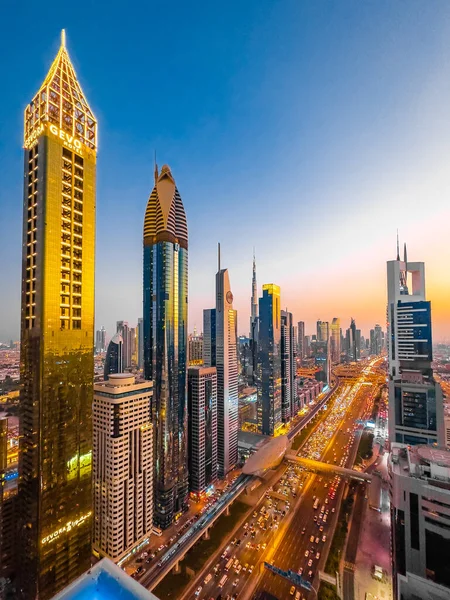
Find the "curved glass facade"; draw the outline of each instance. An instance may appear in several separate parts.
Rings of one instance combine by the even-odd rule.
[[[123,340],[121,335],[116,334],[111,340],[108,346],[105,362],[104,369],[104,376],[105,382],[108,378],[108,375],[117,373],[121,373],[123,370]]]
[[[149,200],[144,227],[144,378],[153,380],[152,419],[155,437],[155,468],[154,479],[155,491],[154,518],[159,527],[166,528],[171,524],[175,514],[187,508],[188,490],[187,446],[187,340],[188,270],[187,231],[183,206],[169,170],[164,166]],[[177,226],[181,219],[186,240],[180,236]],[[169,193],[171,202],[164,203]]]

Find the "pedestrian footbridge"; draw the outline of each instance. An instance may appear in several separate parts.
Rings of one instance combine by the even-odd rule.
[[[285,453],[285,460],[298,464],[311,471],[320,472],[326,474],[337,474],[349,478],[367,482],[371,482],[372,478],[370,474],[347,468],[306,458],[300,457],[295,454],[289,453]]]

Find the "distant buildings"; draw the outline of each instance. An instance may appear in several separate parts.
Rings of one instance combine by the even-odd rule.
[[[219,267],[216,277],[216,308],[204,310],[204,366],[215,366],[217,370],[218,453],[219,476],[224,476],[235,466],[238,456],[237,447],[238,425],[238,360],[237,337],[237,311],[233,309],[233,296],[230,285],[228,270],[220,268],[220,247],[219,249]]]
[[[188,289],[188,234],[186,218],[182,200],[169,167],[165,164],[159,173],[155,169],[155,184],[148,201],[144,223],[144,267],[143,271],[144,287],[144,378],[153,382],[152,422],[154,426],[156,460],[154,477],[155,493],[154,515],[155,522],[164,529],[171,524],[175,516],[187,507],[188,494],[187,443],[187,362],[188,358],[187,329]]]
[[[138,369],[144,369],[144,327],[143,318],[138,318],[137,331],[137,363]]]
[[[321,342],[326,341],[328,342],[330,334],[329,325],[329,324],[330,323],[319,320],[317,322],[317,341]]]
[[[132,363],[132,349],[133,345],[132,332],[133,331],[129,326],[128,321],[117,321],[116,328],[117,333],[122,337],[123,349],[123,370],[131,369]]]
[[[449,567],[450,541],[449,515],[450,511],[450,451],[446,448],[422,445],[401,448],[394,443],[388,464],[390,479],[395,599],[447,600],[450,596],[450,571]]]
[[[425,299],[425,268],[423,262],[407,262],[405,248],[405,259],[401,261],[397,253],[397,260],[387,262],[388,317],[389,395],[389,437],[392,442],[408,444],[428,444],[437,443],[441,446],[445,446],[442,387],[435,381],[431,364],[433,359],[432,348],[431,303]],[[408,289],[407,274],[411,274],[412,289]]]
[[[24,154],[23,237],[21,336],[21,374],[19,484],[18,549],[19,581],[17,598],[24,600],[47,600],[90,567],[91,553],[92,509],[92,404],[94,365],[95,210],[97,123],[79,83],[67,51],[63,31],[60,49],[42,85],[25,109]]]
[[[383,345],[383,340],[382,333],[383,333],[380,325],[376,324],[374,328],[370,330],[370,340],[369,347],[371,355],[380,355],[382,351]]]
[[[326,385],[330,384],[331,374],[330,341],[315,341],[311,347],[315,365],[319,369],[316,375],[316,379]]]
[[[203,367],[197,366],[188,368],[188,433],[189,447],[188,454],[190,491],[196,497],[200,497],[217,479],[217,372],[215,367]]]
[[[126,373],[110,375],[107,381],[94,385],[93,424],[93,455],[94,518],[93,546],[94,552],[101,556],[105,556],[116,562],[126,557],[150,535],[153,526],[153,428],[150,417],[152,392],[152,381],[136,382],[133,375]],[[80,463],[84,463],[83,457],[79,457]]]
[[[261,434],[273,436],[282,423],[281,357],[281,326],[280,287],[274,284],[266,284],[262,287],[263,294],[259,301],[258,352],[257,375],[258,413],[258,427]]]
[[[104,369],[104,380],[107,381],[110,374],[121,373],[123,372],[123,342],[121,334],[116,333],[110,341],[108,347],[105,360]]]

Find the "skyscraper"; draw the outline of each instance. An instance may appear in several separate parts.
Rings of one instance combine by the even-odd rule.
[[[259,331],[258,354],[257,397],[258,425],[259,430],[262,434],[274,436],[282,421],[281,362],[281,327],[280,290],[279,286],[272,284],[265,284],[262,289],[263,294],[259,301]]]
[[[296,378],[296,337],[294,333],[293,318],[291,313],[287,311],[281,311],[281,357],[282,405],[282,422],[288,422],[296,415],[299,409],[298,402]]]
[[[123,372],[123,342],[121,334],[116,333],[113,337],[109,343],[106,355],[104,367],[104,380],[107,381],[110,374],[115,374]]]
[[[253,262],[252,285],[251,307],[250,326],[250,336],[249,334],[251,355],[252,359],[249,371],[251,371],[251,381],[255,383],[255,376],[257,361],[258,326],[258,302],[257,291],[256,268],[255,254],[253,254]]]
[[[165,164],[159,172],[155,167],[155,184],[147,204],[144,223],[144,378],[153,380],[152,422],[155,428],[155,503],[154,508],[155,522],[162,528],[168,527],[176,514],[186,508],[188,495],[187,439],[187,327],[188,291],[188,233],[185,213],[181,198],[169,167]]]
[[[219,264],[216,276],[216,308],[204,310],[204,352],[205,366],[217,366],[217,401],[218,423],[217,429],[218,445],[218,472],[220,477],[224,476],[235,466],[238,457],[237,444],[239,422],[238,407],[238,360],[237,337],[237,311],[233,309],[233,296],[230,285],[228,270],[220,268],[220,246],[219,249]]]
[[[323,322],[319,319],[317,322],[317,341],[328,341],[329,337],[329,323],[327,322]]]
[[[188,393],[189,433],[188,437],[189,449],[189,469],[190,491],[197,497],[204,493],[210,485],[217,481],[217,373],[215,367],[204,367],[197,366],[188,368]]]
[[[101,353],[105,351],[106,349],[106,332],[104,326],[103,328],[103,325],[101,329],[96,331],[96,343],[95,347],[96,353]]]
[[[97,123],[79,83],[67,51],[63,31],[60,49],[42,85],[25,110],[24,159],[24,205],[21,332],[21,378],[23,385],[20,402],[19,517],[20,531],[19,554],[20,598],[46,600],[90,567],[92,518],[92,420],[94,313],[95,207]]]
[[[153,523],[153,430],[150,418],[150,409],[152,393],[152,382],[147,381],[136,383],[134,376],[128,373],[110,374],[106,381],[94,385],[93,423],[94,507],[94,517],[93,548],[100,555],[118,561],[125,558],[151,534]]]
[[[297,355],[301,362],[305,356],[306,351],[305,346],[305,324],[303,321],[299,321],[297,325],[297,333],[298,337],[297,348]]]
[[[341,346],[340,342],[341,340],[340,319],[335,317],[334,317],[330,326],[330,354],[332,362],[336,362],[336,363],[340,361]]]
[[[431,303],[425,299],[425,268],[423,262],[406,262],[406,249],[404,261],[398,259],[387,262],[389,366],[389,437],[391,442],[410,444],[425,444],[436,443],[445,446],[444,428],[443,399],[441,387],[434,379],[431,363],[433,359],[432,348]],[[410,273],[412,286],[410,291],[406,281]]]
[[[137,344],[138,350],[137,365],[139,369],[143,369],[144,363],[144,344],[143,323],[143,319],[138,317],[137,334]]]

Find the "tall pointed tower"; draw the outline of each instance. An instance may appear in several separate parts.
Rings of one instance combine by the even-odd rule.
[[[24,112],[24,170],[21,335],[21,378],[23,385],[20,402],[19,521],[21,536],[19,547],[19,597],[28,600],[49,598],[91,566],[92,492],[91,486],[94,308],[95,194],[97,124],[84,96],[65,46],[65,36],[63,32],[59,51],[41,87]]]
[[[159,173],[155,168],[155,184],[147,204],[144,223],[144,267],[143,271],[144,289],[144,378],[153,380],[152,419],[155,430],[155,464],[154,485],[155,491],[154,520],[160,527],[165,528],[171,524],[175,516],[186,508],[188,497],[187,440],[187,328],[188,290],[188,233],[185,213],[181,198],[169,167],[165,164]]]

